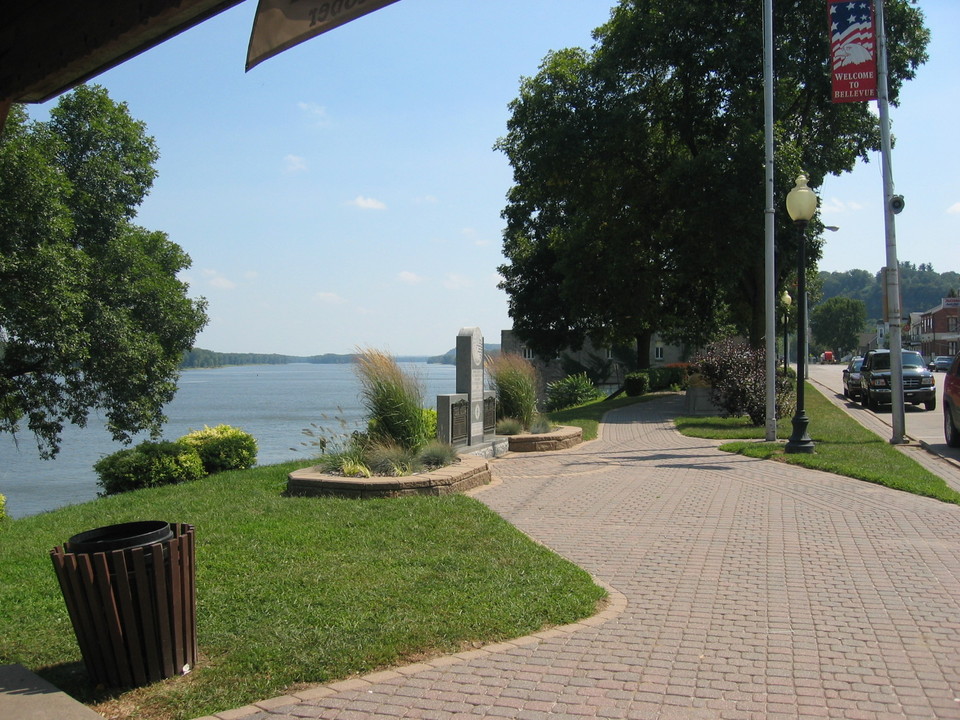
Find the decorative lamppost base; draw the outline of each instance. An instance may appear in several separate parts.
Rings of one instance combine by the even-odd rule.
[[[796,454],[803,453],[810,454],[814,453],[815,447],[815,443],[809,436],[807,431],[809,419],[804,411],[800,411],[792,417],[793,432],[785,447],[785,453]]]

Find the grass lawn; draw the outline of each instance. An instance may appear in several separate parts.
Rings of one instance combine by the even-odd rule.
[[[678,418],[675,423],[682,434],[715,439],[740,439],[744,441],[723,444],[720,449],[753,457],[781,461],[830,472],[953,503],[960,504],[960,493],[950,488],[943,479],[931,473],[906,456],[886,441],[862,426],[808,383],[805,398],[805,409],[810,419],[808,431],[816,446],[814,454],[785,454],[783,443],[755,442],[765,437],[765,428],[750,426],[748,418]],[[778,437],[787,439],[793,431],[789,417],[778,422]]]
[[[299,462],[218,474],[193,483],[132,492],[0,524],[0,664],[21,663],[108,717],[184,720],[240,706],[292,690],[483,643],[521,636],[548,626],[568,623],[593,614],[604,593],[583,571],[529,539],[476,500],[462,495],[371,500],[282,497],[287,473],[310,463]],[[199,662],[192,673],[132,691],[111,693],[89,687],[48,552],[80,531],[115,523],[144,519],[191,523],[196,526]]]

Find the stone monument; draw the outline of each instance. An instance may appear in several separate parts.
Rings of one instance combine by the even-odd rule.
[[[479,328],[465,327],[460,330],[456,339],[456,394],[437,396],[438,432],[439,439],[456,447],[481,445],[491,440],[495,430],[496,414],[496,402],[495,393],[485,390],[484,364],[485,360],[484,340]]]

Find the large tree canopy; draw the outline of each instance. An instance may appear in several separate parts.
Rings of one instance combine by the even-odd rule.
[[[23,109],[15,106],[0,139],[0,432],[16,433],[24,427],[34,433],[41,456],[55,456],[65,422],[83,426],[91,409],[102,410],[115,440],[129,440],[132,433],[147,430],[158,434],[164,419],[161,408],[174,397],[180,361],[206,322],[205,301],[187,298],[187,287],[176,275],[191,264],[188,256],[162,232],[150,231],[131,223],[155,176],[156,147],[142,123],[132,120],[125,105],[113,102],[101,87],[81,87],[58,102],[48,122],[28,122]]]
[[[830,299],[816,307],[811,315],[810,326],[815,340],[821,346],[834,351],[836,358],[842,357],[847,351],[858,347],[860,333],[864,332],[867,318],[865,304],[860,300],[837,296]]]
[[[641,340],[655,330],[680,341],[701,342],[715,329],[727,323],[760,344],[763,330],[764,236],[762,29],[759,5],[752,0],[705,4],[696,0],[622,0],[612,11],[610,21],[596,31],[593,51],[566,50],[549,54],[535,77],[523,79],[504,137],[496,143],[512,164],[515,184],[508,196],[504,249],[508,262],[500,268],[516,333],[544,355],[589,336],[605,341]],[[879,146],[879,122],[864,103],[831,104],[826,16],[822,0],[777,1],[776,6],[776,174],[784,196],[802,169],[816,188],[827,174],[845,172]],[[928,37],[920,11],[904,0],[887,0],[891,98],[895,103],[901,85],[924,60]],[[777,283],[782,287],[795,265],[798,238],[785,213],[778,214]],[[809,225],[808,258],[819,258],[821,226],[816,220]]]

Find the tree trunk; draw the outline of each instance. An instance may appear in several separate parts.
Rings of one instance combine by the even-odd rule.
[[[652,331],[645,331],[636,335],[637,357],[637,366],[640,371],[651,368],[650,357],[650,350],[652,339]]]

